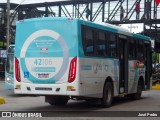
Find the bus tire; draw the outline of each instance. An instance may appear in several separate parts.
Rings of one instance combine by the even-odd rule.
[[[65,105],[68,103],[69,98],[65,96],[57,96],[53,98],[52,101],[49,101],[49,104],[52,105],[64,106]]]
[[[103,98],[101,100],[101,106],[105,108],[107,108],[111,106],[113,98],[113,87],[111,83],[109,82],[107,82],[104,87],[103,94]]]
[[[143,86],[142,82],[140,81],[139,80],[137,88],[137,92],[131,95],[132,99],[137,100],[139,100],[141,97]]]

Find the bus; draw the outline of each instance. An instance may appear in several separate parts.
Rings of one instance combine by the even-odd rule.
[[[47,102],[51,105],[66,105],[69,99],[85,100],[89,103],[95,101],[101,104],[102,107],[110,107],[114,96],[130,96],[134,99],[140,99],[142,91],[150,89],[150,82],[152,62],[151,51],[151,41],[150,37],[137,34],[130,33],[127,31],[109,24],[103,25],[87,21],[85,21],[73,18],[63,18],[55,17],[53,18],[48,17],[44,18],[37,18],[21,20],[17,22],[16,30],[15,51],[15,63],[14,67],[15,72],[14,83],[14,92],[17,94],[21,94],[40,95],[45,96],[45,102]]]
[[[6,50],[3,50],[2,48],[0,48],[0,77],[1,79],[4,79],[5,75]],[[3,42],[2,42],[3,43]],[[3,44],[2,45],[3,45]]]
[[[7,55],[5,69],[5,88],[9,90],[13,90],[14,88],[14,83],[13,85],[14,81],[13,77],[14,73],[14,69],[13,71],[14,67],[14,45],[9,45],[9,46],[7,50]]]

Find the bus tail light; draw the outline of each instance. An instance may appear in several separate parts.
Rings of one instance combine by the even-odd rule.
[[[17,81],[20,82],[21,82],[20,73],[20,68],[19,61],[15,56],[15,76]]]
[[[76,73],[77,63],[77,57],[75,57],[71,60],[70,65],[68,79],[69,84],[70,83],[74,81],[76,77]]]

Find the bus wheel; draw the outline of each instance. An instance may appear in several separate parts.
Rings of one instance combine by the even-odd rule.
[[[137,100],[139,100],[141,97],[143,86],[142,82],[139,81],[138,84],[137,88],[137,92],[131,95],[132,99]]]
[[[113,87],[111,83],[109,82],[107,82],[104,87],[103,94],[103,98],[101,100],[101,106],[107,108],[111,106],[113,98]]]
[[[66,105],[69,99],[69,97],[63,96],[57,96],[55,97],[51,100],[49,102],[50,105],[58,105],[63,106],[61,105]]]

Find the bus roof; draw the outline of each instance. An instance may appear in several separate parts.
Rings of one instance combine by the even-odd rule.
[[[102,23],[104,24],[91,22],[89,21],[85,21],[85,25],[88,25],[95,28],[99,28],[104,30],[108,30],[112,32],[117,33],[124,35],[131,36],[133,37],[142,39],[147,40],[151,40],[151,38],[150,37],[138,34],[132,33],[125,29],[118,26],[113,25],[108,23]]]
[[[91,22],[90,21],[86,21],[75,18],[58,17],[45,17],[43,18],[34,18],[22,20],[18,21],[21,22],[34,22],[43,21],[58,20],[56,21],[61,20],[63,21],[68,20],[73,20],[80,21],[82,24],[87,25],[92,27],[97,28],[104,30],[107,30],[111,32],[118,33],[124,35],[130,36],[141,39],[147,40],[151,40],[151,38],[143,35],[132,33],[125,29],[118,26],[112,25],[113,24],[103,23],[103,24]]]
[[[72,18],[60,17],[44,17],[42,18],[33,18],[20,20],[19,19],[18,23],[21,22],[33,22],[44,21],[57,20],[63,20],[61,21],[66,20],[72,20],[70,19],[74,20],[76,20]]]

